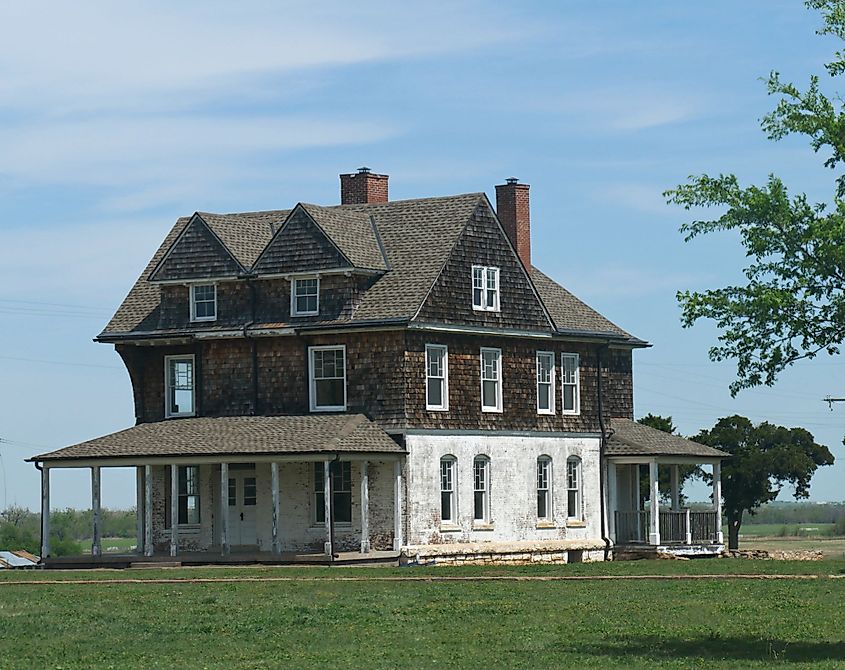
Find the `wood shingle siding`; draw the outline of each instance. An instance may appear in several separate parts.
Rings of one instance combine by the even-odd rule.
[[[162,261],[151,274],[150,280],[158,281],[189,280],[235,276],[245,271],[199,215],[195,215],[191,220]]]
[[[292,213],[282,228],[273,238],[258,260],[252,271],[258,274],[281,274],[331,269],[351,266],[351,264],[315,223],[307,212],[301,206]]]

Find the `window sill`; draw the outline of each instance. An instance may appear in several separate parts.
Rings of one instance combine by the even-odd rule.
[[[178,414],[169,414],[165,416],[165,419],[171,419],[188,418],[195,417],[197,413],[182,413]]]
[[[319,312],[299,312],[297,313],[293,313],[292,312],[291,317],[295,318],[300,317],[308,317],[319,316]]]
[[[445,523],[447,524],[441,524],[440,528],[440,532],[449,533],[458,532],[462,531],[462,527],[452,524]]]
[[[563,416],[580,416],[580,410],[578,411],[562,411]]]
[[[555,416],[557,412],[548,411],[544,411],[538,410],[537,412],[538,416]]]
[[[200,533],[202,529],[200,524],[177,524],[177,530],[179,533],[190,534],[196,534]]]
[[[585,528],[587,524],[585,521],[576,519],[568,519],[566,523],[566,527],[573,528]]]
[[[312,407],[310,411],[313,413],[323,413],[330,412],[339,413],[346,412],[347,408],[344,406],[337,406],[333,407]]]
[[[214,322],[218,319],[215,317],[199,317],[190,319],[190,323],[209,323]]]
[[[472,528],[473,531],[494,531],[494,524],[492,523],[478,522],[474,522]]]
[[[538,521],[536,524],[536,529],[556,529],[557,525],[553,522],[549,521]]]
[[[450,411],[448,407],[431,407],[427,406],[425,411],[432,412],[446,412]]]
[[[485,413],[501,414],[503,413],[503,409],[497,408],[486,408],[482,407],[482,412]]]

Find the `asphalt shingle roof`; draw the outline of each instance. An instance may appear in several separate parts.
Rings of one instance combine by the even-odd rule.
[[[636,422],[629,419],[619,418],[612,418],[611,423],[611,428],[614,432],[608,441],[606,452],[606,456],[686,456],[706,458],[726,458],[731,456],[725,452]]]
[[[141,424],[131,428],[33,457],[32,461],[46,461],[97,458],[132,458],[176,456],[266,455],[300,453],[364,452],[369,453],[403,453],[402,448],[374,423],[361,414],[278,416],[246,416],[187,418]]]

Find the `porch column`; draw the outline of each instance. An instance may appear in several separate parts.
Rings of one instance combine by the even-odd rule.
[[[361,544],[360,549],[361,553],[370,553],[369,515],[369,505],[368,492],[369,486],[368,461],[361,462]]]
[[[676,463],[670,466],[670,477],[671,499],[671,508],[674,512],[680,509],[679,468],[679,467]]]
[[[281,547],[279,530],[280,508],[279,473],[279,465],[276,461],[270,463],[271,473],[272,520],[272,552],[278,556],[281,552]]]
[[[50,548],[50,525],[49,521],[50,515],[50,492],[49,469],[46,464],[42,464],[41,477],[41,563],[49,556]]]
[[[136,553],[143,554],[144,542],[144,470],[143,466],[136,466]]]
[[[722,528],[721,495],[721,461],[715,461],[713,465],[712,479],[713,493],[712,491],[714,511],[716,512],[716,540],[718,544],[723,544],[724,540]]]
[[[153,483],[152,465],[145,465],[145,478],[144,487],[145,491],[144,510],[144,555],[148,557],[152,557],[154,552],[153,541],[152,514],[153,505],[152,500]]]
[[[656,459],[652,459],[649,463],[650,495],[650,524],[649,543],[652,545],[660,545],[659,507],[659,490],[658,463]]]
[[[331,560],[333,556],[332,535],[332,524],[331,524],[333,512],[332,506],[331,479],[331,462],[327,460],[323,463],[324,469],[324,514],[324,518],[326,537],[324,544],[324,552]]]
[[[101,489],[100,466],[92,466],[91,471],[92,503],[92,557],[100,557],[102,554],[101,541]]]
[[[173,557],[177,555],[178,545],[178,510],[179,506],[178,495],[178,466],[172,463],[170,467],[171,483],[171,490],[170,531],[170,556]]]
[[[617,499],[618,495],[617,488],[617,467],[615,463],[611,462],[607,462],[607,469],[606,492],[607,504],[606,509],[608,524],[608,533],[612,540],[616,543],[616,520],[615,516],[618,504]]]
[[[398,459],[394,464],[394,545],[393,547],[394,551],[400,551],[403,544],[404,544],[402,518],[402,489],[403,485],[402,478],[402,463]]]
[[[222,555],[228,555],[230,550],[228,528],[228,479],[229,471],[227,463],[221,463],[221,470],[220,493],[220,529],[221,551]]]
[[[690,545],[692,544],[691,514],[690,508],[686,508],[685,510],[685,544]]]

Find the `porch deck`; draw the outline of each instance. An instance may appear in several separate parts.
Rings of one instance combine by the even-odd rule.
[[[352,552],[341,552],[331,561],[323,552],[305,553],[289,553],[275,554],[271,552],[249,551],[247,552],[233,552],[225,556],[218,552],[181,552],[175,558],[165,554],[148,557],[137,554],[106,554],[96,557],[90,555],[51,557],[44,560],[43,567],[47,569],[118,569],[152,567],[217,566],[278,565],[332,565],[339,566],[362,565],[399,565],[399,551],[372,551],[368,553]]]

